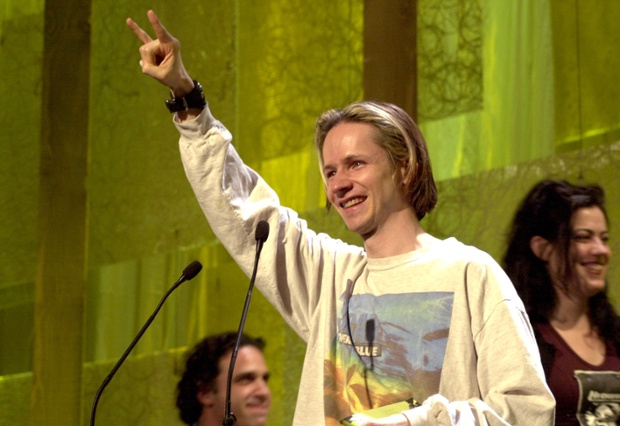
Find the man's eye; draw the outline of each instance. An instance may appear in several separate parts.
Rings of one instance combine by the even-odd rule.
[[[237,378],[237,383],[249,383],[255,380],[257,378],[253,375],[244,375],[242,376]]]

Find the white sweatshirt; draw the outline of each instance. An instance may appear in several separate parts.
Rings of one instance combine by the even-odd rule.
[[[207,107],[197,119],[176,124],[181,134],[180,150],[187,177],[214,233],[247,275],[251,273],[256,249],[255,232],[258,221],[265,220],[270,223],[270,233],[262,252],[256,283],[259,289],[307,344],[294,421],[297,426],[339,425],[339,420],[354,413],[412,398],[424,403],[419,407],[404,411],[411,424],[553,425],[555,402],[545,382],[537,346],[523,306],[507,276],[488,254],[451,238],[415,252],[384,259],[368,259],[363,249],[310,230],[297,213],[280,205],[277,195],[258,174],[244,164],[231,144],[232,136],[222,124],[214,119]]]

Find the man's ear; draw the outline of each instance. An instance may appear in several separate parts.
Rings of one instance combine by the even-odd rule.
[[[550,260],[553,249],[552,245],[549,241],[544,238],[540,236],[535,236],[530,239],[530,248],[535,255],[544,262],[548,262]]]
[[[410,161],[406,160],[401,165],[399,169],[400,177],[402,184],[406,187],[410,184],[408,177],[407,179],[407,174],[409,167],[409,162]]]
[[[212,408],[215,404],[215,398],[213,389],[208,389],[210,390],[203,390],[199,392],[198,391],[197,398],[198,402],[204,407]]]

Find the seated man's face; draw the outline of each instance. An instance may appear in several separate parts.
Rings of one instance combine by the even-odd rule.
[[[254,346],[243,346],[238,350],[231,387],[231,410],[237,420],[236,426],[262,426],[266,424],[271,404],[271,394],[267,382],[270,375],[262,352]],[[222,424],[225,412],[226,389],[231,352],[219,360],[219,374],[215,381],[215,385],[212,391],[200,396],[204,408],[212,411],[219,424]]]

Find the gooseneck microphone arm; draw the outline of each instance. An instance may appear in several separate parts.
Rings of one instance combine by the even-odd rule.
[[[223,422],[223,426],[231,426],[235,424],[237,419],[231,409],[231,390],[234,367],[236,360],[241,338],[243,331],[245,322],[248,312],[257,271],[261,251],[264,243],[267,239],[269,234],[269,224],[265,221],[261,221],[257,224],[255,238],[257,242],[255,259],[253,271],[250,281],[250,283],[241,317],[236,339],[236,342],[232,352],[228,373],[225,406],[225,412]]]
[[[195,260],[184,269],[181,276],[173,285],[162,298],[152,314],[140,330],[108,375],[104,380],[98,390],[94,399],[91,412],[90,423],[91,426],[95,426],[95,418],[98,402],[103,392],[127,357],[136,345],[159,311],[170,294],[185,281],[188,281],[195,277],[202,269],[202,265],[199,261]]]

